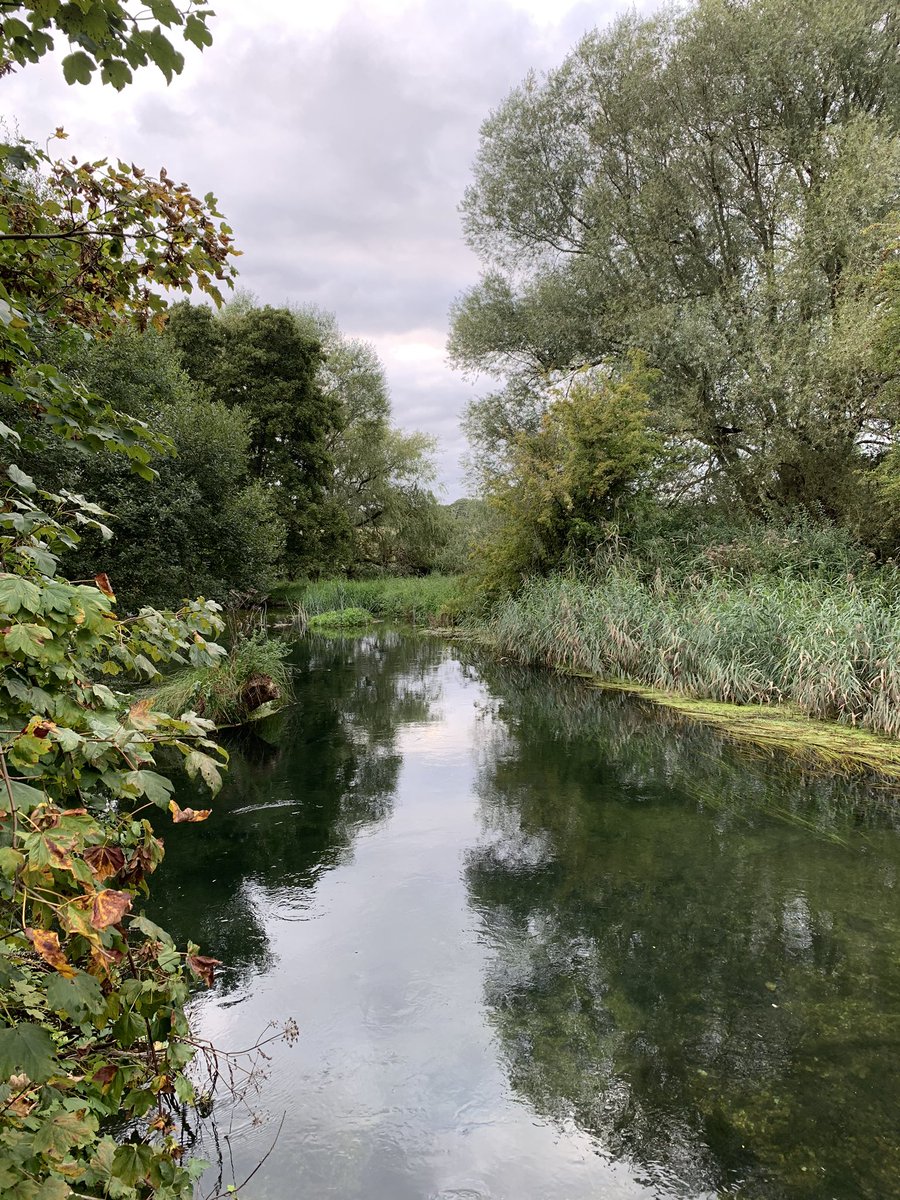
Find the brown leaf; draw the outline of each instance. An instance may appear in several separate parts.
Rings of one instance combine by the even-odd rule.
[[[153,871],[155,864],[149,849],[139,844],[129,859],[119,882],[131,885],[139,885],[147,875]]]
[[[74,978],[76,972],[61,950],[58,936],[56,932],[26,928],[26,935],[39,955],[50,965],[66,978]]]
[[[83,857],[98,880],[102,882],[120,872],[125,865],[125,856],[123,850],[117,846],[104,845],[92,847],[84,851]]]
[[[106,1064],[97,1070],[92,1077],[92,1081],[102,1086],[106,1086],[110,1084],[116,1076],[118,1068],[113,1064]]]
[[[96,929],[102,929],[119,923],[130,908],[132,903],[132,897],[127,893],[109,889],[105,889],[94,894],[91,910],[91,924]]]
[[[119,964],[124,957],[124,952],[117,950],[109,950],[95,943],[91,950],[91,961],[88,972],[98,978],[105,976],[111,979],[111,967]]]
[[[189,967],[197,976],[203,980],[207,987],[212,987],[214,983],[214,967],[221,965],[221,961],[210,957],[198,955],[188,955],[186,960]]]
[[[109,598],[115,600],[115,595],[113,591],[107,574],[102,572],[94,575],[94,581],[98,589]]]
[[[189,807],[182,810],[174,800],[169,802],[169,808],[173,816],[174,823],[198,822],[205,821],[211,814],[211,810],[195,810]]]

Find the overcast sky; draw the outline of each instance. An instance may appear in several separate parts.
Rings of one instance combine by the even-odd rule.
[[[71,137],[65,149],[82,157],[117,156],[154,170],[162,166],[200,195],[213,190],[242,250],[239,284],[267,303],[312,302],[335,312],[343,332],[373,341],[388,371],[396,424],[438,436],[440,477],[448,500],[463,494],[459,417],[468,399],[487,384],[465,380],[446,365],[447,310],[452,298],[478,280],[478,262],[462,242],[458,207],[477,147],[480,123],[532,66],[541,71],[558,63],[583,32],[627,10],[653,6],[621,0],[409,0],[217,0],[211,26],[215,44],[201,55],[190,48],[184,73],[169,86],[149,67],[121,94],[100,85],[66,87],[57,65],[48,60],[0,82],[5,117],[16,119],[23,135],[42,141],[61,123]]]

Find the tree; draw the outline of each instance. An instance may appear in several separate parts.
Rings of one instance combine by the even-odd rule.
[[[335,467],[329,489],[353,532],[343,569],[351,572],[375,569],[392,573],[421,573],[432,568],[447,536],[437,502],[429,487],[435,476],[433,463],[434,439],[417,432],[407,434],[391,426],[391,403],[384,368],[372,344],[342,335],[334,315],[309,305],[292,310],[299,327],[322,344],[323,356],[318,380],[325,396],[334,401],[336,416],[327,444]]]
[[[250,428],[250,461],[253,478],[269,490],[285,530],[284,569],[293,574],[317,574],[328,568],[340,554],[350,532],[343,514],[328,492],[333,469],[328,440],[336,420],[337,401],[324,393],[317,379],[322,356],[319,341],[301,332],[289,311],[268,306],[229,313],[218,321],[210,310],[181,304],[172,308],[167,329],[189,375],[206,388],[208,396],[245,414]]]
[[[838,518],[844,514],[865,439],[883,422],[888,398],[864,363],[849,371],[833,352],[847,284],[873,251],[865,230],[897,205],[900,156],[898,133],[898,16],[889,4],[866,0],[851,5],[788,0],[701,0],[686,11],[666,10],[648,19],[630,17],[586,36],[560,67],[541,79],[531,75],[484,124],[474,180],[462,204],[467,238],[486,266],[482,282],[454,305],[450,352],[459,366],[511,376],[519,390],[540,388],[561,374],[641,348],[661,377],[654,397],[657,426],[690,451],[690,480],[738,499],[755,513],[799,505]],[[488,443],[492,432],[475,417],[476,436]]]
[[[553,395],[536,431],[515,438],[505,470],[493,476],[488,496],[498,520],[475,556],[475,572],[488,592],[511,589],[527,574],[549,572],[570,558],[585,557],[611,536],[626,530],[637,506],[659,477],[666,456],[662,438],[650,427],[649,414],[651,378],[640,358],[623,371],[596,370],[580,374],[568,390]]]
[[[140,417],[173,443],[175,455],[157,455],[150,461],[157,474],[151,484],[135,477],[118,455],[69,455],[61,467],[71,487],[112,512],[113,542],[103,543],[96,533],[88,536],[70,561],[70,570],[79,577],[92,577],[102,568],[116,580],[117,593],[126,607],[174,603],[195,592],[222,601],[231,593],[265,592],[274,581],[274,569],[283,548],[283,533],[272,494],[250,477],[250,426],[245,411],[196,395],[193,383],[179,367],[170,342],[153,331],[121,330],[104,342],[91,344],[67,370],[117,407]]]

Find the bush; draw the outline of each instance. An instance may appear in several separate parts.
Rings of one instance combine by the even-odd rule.
[[[358,607],[349,607],[344,609],[330,610],[315,615],[309,618],[308,626],[310,630],[363,627],[369,625],[373,620],[372,614],[365,609]]]
[[[175,716],[191,711],[221,726],[239,724],[267,715],[283,705],[291,696],[290,672],[284,660],[289,651],[288,645],[269,636],[263,628],[249,634],[237,633],[228,653],[211,667],[191,668],[172,675],[151,693],[154,708]]]

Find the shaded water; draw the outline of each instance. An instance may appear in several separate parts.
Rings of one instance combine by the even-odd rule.
[[[244,1194],[264,1200],[479,1200],[576,1200],[735,1196],[753,1200],[881,1200],[900,1195],[900,815],[892,799],[843,782],[811,779],[788,765],[752,758],[699,727],[686,727],[626,696],[602,694],[577,682],[509,670],[442,642],[383,631],[358,639],[308,639],[296,650],[298,704],[234,757],[230,778],[207,825],[167,830],[167,858],[156,882],[157,915],[181,941],[191,936],[226,964],[215,991],[197,998],[195,1026],[225,1048],[252,1044],[270,1020],[297,1019],[299,1041],[273,1047],[267,1077],[247,1106],[220,1100],[206,1133],[206,1158],[218,1147],[239,1182],[263,1156],[286,1113],[276,1146]]]

